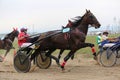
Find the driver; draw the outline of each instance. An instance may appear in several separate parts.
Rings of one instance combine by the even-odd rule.
[[[119,39],[120,38],[109,38],[108,35],[109,34],[106,30],[105,33],[104,31],[102,37],[102,41],[101,45],[104,47],[110,47],[116,44],[117,41],[118,43]]]
[[[18,36],[18,43],[19,47],[26,47],[32,44],[30,41],[29,35],[27,33],[27,28],[21,28],[20,31],[21,31]],[[33,45],[31,46],[30,47],[30,48],[34,48],[36,46]]]

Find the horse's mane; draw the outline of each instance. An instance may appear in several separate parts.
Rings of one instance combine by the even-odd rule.
[[[73,22],[73,27],[77,27],[81,22],[82,21],[84,16],[80,17],[80,16],[75,18],[78,18],[74,20],[76,21]]]
[[[11,33],[6,34],[4,38],[5,39],[9,37],[13,32],[9,32]]]
[[[9,36],[14,32],[9,32],[11,33],[9,33],[5,35]]]

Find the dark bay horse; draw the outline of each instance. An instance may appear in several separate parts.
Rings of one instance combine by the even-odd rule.
[[[5,58],[8,53],[10,50],[10,49],[14,48],[12,44],[16,36],[17,37],[19,33],[19,31],[17,29],[13,28],[13,31],[6,35],[5,35],[4,39],[1,40],[0,38],[0,49],[2,49],[6,50],[6,52],[3,58]]]
[[[84,20],[83,21],[84,16],[80,17],[82,16],[78,16],[74,18],[71,19],[75,20],[73,22],[70,20],[68,20],[68,23],[64,28],[70,27],[68,28],[75,29],[77,27],[79,27],[79,30],[85,34],[86,37],[88,31],[88,27],[89,28],[87,24],[87,26],[83,24],[85,23],[83,22]],[[58,58],[59,60],[61,56],[64,50],[65,49],[61,49],[59,55],[58,54]],[[72,60],[74,57],[74,53],[71,57]],[[68,33],[66,33],[68,38],[69,38],[69,37]],[[91,14],[91,18],[93,16],[94,18],[94,15]],[[85,10],[87,11],[85,12],[91,12],[89,11]],[[89,22],[88,22],[89,24],[91,23]],[[89,21],[90,21],[90,20],[89,19]],[[84,39],[84,41],[85,41],[85,40]]]
[[[89,25],[94,26],[92,27],[99,28],[100,26],[100,24],[96,18],[91,12],[86,10],[86,13],[82,16],[81,20],[79,20],[71,25],[76,28],[71,28],[71,29],[68,33],[70,37],[68,38],[70,39],[65,39],[64,37],[64,33],[59,34],[49,37],[45,39],[40,42],[40,47],[36,50],[34,54],[32,54],[31,59],[31,60],[35,58],[35,56],[39,55],[38,54],[37,52],[41,51],[45,51],[49,50],[48,51],[46,54],[46,56],[48,56],[56,60],[58,58],[56,58],[51,55],[53,51],[54,52],[57,49],[66,50],[70,50],[70,51],[66,57],[65,56],[64,61],[61,65],[58,63],[61,67],[63,71],[64,69],[64,67],[69,58],[78,50],[85,47],[92,47],[90,48],[94,47],[94,44],[89,43],[85,43],[86,36],[88,29]],[[55,33],[57,30],[56,31],[52,31],[46,32],[47,35]],[[96,56],[96,54],[93,49],[92,49],[94,53],[93,55]]]

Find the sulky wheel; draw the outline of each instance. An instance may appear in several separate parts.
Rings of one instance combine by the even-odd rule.
[[[104,51],[100,54],[100,63],[104,66],[106,67],[110,67],[115,65],[117,60],[116,55],[116,53],[109,49],[108,49]]]
[[[40,52],[40,53],[36,58],[36,63],[38,67],[42,69],[46,69],[50,67],[52,62],[51,58],[46,56],[45,53],[47,52]]]
[[[30,60],[24,52],[25,51],[18,51],[14,58],[14,67],[16,70],[16,71],[25,73],[29,71],[31,66],[31,64]]]

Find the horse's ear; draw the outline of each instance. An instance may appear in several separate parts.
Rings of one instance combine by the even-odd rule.
[[[13,26],[13,31],[15,31],[15,28]]]
[[[15,31],[19,28],[14,28],[13,26],[13,31]]]
[[[90,12],[90,10],[87,11]]]
[[[87,12],[88,12],[87,8],[86,11]]]

